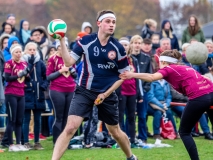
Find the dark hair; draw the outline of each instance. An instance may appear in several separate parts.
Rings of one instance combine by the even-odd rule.
[[[2,33],[6,32],[5,31],[5,26],[8,25],[11,27],[11,34],[13,31],[13,27],[10,23],[4,22],[2,25]]]
[[[32,28],[31,35],[32,37],[33,33],[38,31],[39,33],[40,31],[40,34],[44,32],[42,30],[38,28],[34,28],[33,30]]]
[[[179,61],[182,57],[182,55],[178,52],[179,51],[175,49],[173,50],[166,50],[160,54],[162,55],[160,56],[166,56],[178,59]]]
[[[152,44],[152,43],[151,39],[147,38],[143,39],[143,42],[141,43],[148,44]]]
[[[48,45],[48,49],[45,55],[45,61],[48,61],[50,52],[52,48],[54,48],[56,52],[56,47],[54,45],[50,45],[49,47]]]
[[[115,13],[113,11],[109,10],[101,10],[103,11],[99,11],[97,14],[96,20],[98,21],[99,17],[107,13],[111,13],[115,15]]]
[[[197,34],[200,29],[200,27],[197,17],[195,15],[191,15],[188,20],[188,30],[191,36],[193,36]],[[195,26],[191,27],[193,26],[190,26],[190,20],[192,16],[195,20]]]
[[[3,47],[3,43],[5,39],[10,39],[8,38],[10,37],[6,36],[2,38],[0,43],[1,47],[0,45],[0,49],[1,51]]]

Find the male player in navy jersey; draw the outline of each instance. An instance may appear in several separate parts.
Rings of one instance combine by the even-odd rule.
[[[97,24],[99,28],[98,33],[85,36],[80,40],[78,42],[78,46],[69,54],[63,38],[61,40],[62,57],[66,66],[68,67],[73,65],[77,60],[83,56],[83,66],[81,76],[72,101],[66,126],[64,130],[57,140],[54,149],[52,160],[59,160],[67,148],[69,142],[72,137],[84,119],[88,119],[93,108],[94,102],[98,107],[98,116],[106,125],[108,130],[117,142],[122,150],[126,154],[127,160],[137,160],[136,156],[132,154],[128,138],[124,132],[122,132],[118,124],[118,100],[114,90],[118,88],[122,83],[123,81],[119,79],[119,74],[129,69],[129,66],[124,48],[120,43],[111,36],[114,32],[116,24],[116,16],[112,11],[107,10],[103,11],[100,11],[97,16]]]

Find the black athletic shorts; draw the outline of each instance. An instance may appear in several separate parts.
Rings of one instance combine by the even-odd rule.
[[[74,94],[69,111],[69,115],[76,115],[84,118],[84,120],[88,120],[89,118],[94,105],[94,102],[97,97],[100,93],[89,90],[84,88],[80,86],[77,86],[75,91]],[[105,99],[102,104],[98,105],[98,119],[102,121],[109,125],[117,125],[118,123],[118,115],[119,117],[118,110],[118,100],[117,96],[114,91],[110,96]]]

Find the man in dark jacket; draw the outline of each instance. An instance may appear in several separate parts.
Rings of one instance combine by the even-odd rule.
[[[30,42],[34,42],[38,45],[38,49],[37,47],[39,54],[39,55],[42,61],[43,61],[43,56],[40,46],[39,48],[39,44],[41,41],[41,36],[42,30],[38,28],[36,28],[31,31],[31,36],[27,41],[25,45]]]
[[[139,51],[137,49],[136,43],[135,41],[139,42],[139,39],[135,39],[135,36],[133,36],[130,42],[131,47],[132,49],[132,53],[131,53],[138,61],[139,65],[140,73],[152,73],[151,56],[151,50],[152,46],[151,41],[150,39],[144,39],[143,43],[142,41],[142,37],[140,40],[141,41]],[[147,100],[147,93],[150,89],[150,83],[146,82],[143,82],[142,88],[144,93],[143,102],[137,104],[138,122],[138,131],[139,129],[138,139],[139,139],[145,142],[147,141],[147,131],[146,118],[148,105]]]

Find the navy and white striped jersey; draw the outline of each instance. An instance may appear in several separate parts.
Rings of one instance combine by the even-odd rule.
[[[71,53],[71,55],[76,61],[83,56],[84,60],[84,61],[81,74],[79,80],[79,85],[84,87],[89,90],[91,90],[97,92],[104,92],[109,88],[118,80],[119,80],[119,74],[125,71],[125,70],[129,70],[129,65],[127,59],[126,53],[123,47],[117,40],[112,37],[109,38],[108,43],[104,46],[101,45],[99,40],[97,36],[97,34],[92,34],[90,35],[84,36],[82,39],[78,41],[78,43],[77,47],[75,47]]]

